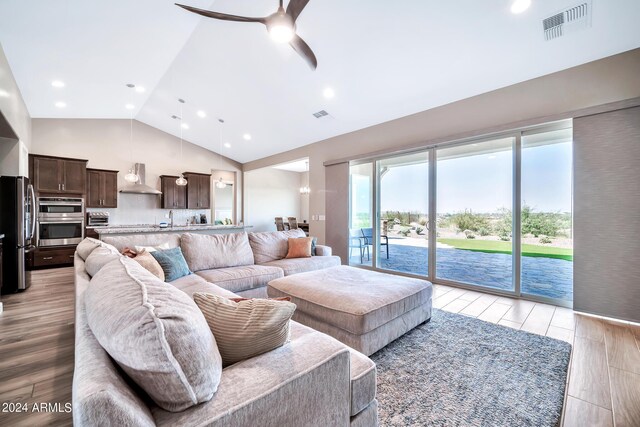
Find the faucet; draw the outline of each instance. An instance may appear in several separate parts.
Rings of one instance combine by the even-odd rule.
[[[173,229],[174,225],[174,211],[172,210],[170,210],[169,215],[170,223],[170,225]]]

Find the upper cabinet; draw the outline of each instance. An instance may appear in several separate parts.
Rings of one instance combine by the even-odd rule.
[[[211,174],[204,174],[189,172],[182,173],[187,180],[187,209],[210,209],[211,187]]]
[[[87,160],[73,159],[48,156],[30,155],[29,160],[30,177],[32,178],[35,191],[39,193],[68,194],[80,195],[86,193],[86,168]]]
[[[113,170],[95,169],[87,169],[86,176],[87,174],[86,184],[87,188],[86,207],[95,208],[117,208],[117,177],[118,171]]]
[[[180,186],[176,184],[177,176],[169,176],[164,175],[160,176],[161,181],[162,201],[162,209],[187,209],[186,194],[186,186]]]

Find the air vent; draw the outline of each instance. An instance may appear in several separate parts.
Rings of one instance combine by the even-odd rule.
[[[589,0],[566,9],[543,20],[543,27],[545,40],[552,40],[573,32],[584,29],[591,26],[591,0]]]
[[[322,117],[330,115],[325,110],[321,110],[313,114],[313,116],[318,119],[322,118]]]

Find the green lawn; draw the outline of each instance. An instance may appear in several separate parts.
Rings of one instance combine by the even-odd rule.
[[[437,241],[447,245],[452,246],[458,249],[489,253],[498,253],[511,254],[512,242],[486,240],[468,239],[456,239],[438,238]],[[571,261],[573,260],[573,253],[572,249],[560,248],[538,245],[522,244],[522,255],[532,257],[542,257],[560,259]]]

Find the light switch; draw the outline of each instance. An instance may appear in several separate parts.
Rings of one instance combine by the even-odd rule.
[[[325,215],[319,215],[319,221],[325,221]]]

